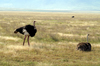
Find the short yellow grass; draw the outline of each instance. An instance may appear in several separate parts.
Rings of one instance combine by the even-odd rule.
[[[0,66],[100,66],[100,14],[94,13],[95,14],[89,13],[51,13],[43,12],[45,13],[39,12],[0,12]],[[36,23],[37,32],[35,37],[30,38],[30,42],[31,46],[29,48],[27,41],[27,39],[25,43],[25,46],[22,45],[24,37],[20,34],[15,34],[13,33],[16,28],[23,26],[27,24],[31,24],[32,25],[34,20],[38,21]],[[90,42],[92,46],[92,51],[90,52],[86,52],[78,51],[77,52],[76,47],[79,42],[86,42],[86,36],[89,32],[90,36],[89,34],[89,42]],[[74,14],[75,18],[71,18]]]

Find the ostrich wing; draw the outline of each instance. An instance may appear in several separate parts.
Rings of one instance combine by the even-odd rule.
[[[35,35],[37,31],[34,26],[30,25],[26,25],[25,28],[30,35],[31,37],[35,36]]]

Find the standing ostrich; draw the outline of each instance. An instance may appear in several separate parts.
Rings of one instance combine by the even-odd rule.
[[[87,34],[87,42],[82,42],[77,45],[77,50],[84,51],[91,51],[91,45],[88,41],[88,38],[89,34]]]
[[[37,31],[35,24],[36,20],[35,22],[34,20],[33,25],[27,25],[19,28],[14,31],[14,33],[18,33],[18,32],[24,35],[25,35],[25,36],[23,43],[23,47],[27,36],[28,45],[30,46],[29,39],[30,35],[32,37],[34,37]]]

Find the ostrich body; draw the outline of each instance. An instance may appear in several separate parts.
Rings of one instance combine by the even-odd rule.
[[[71,17],[74,18],[74,16]]]
[[[25,35],[25,37],[23,43],[23,47],[26,39],[27,36],[28,38],[27,37],[28,44],[30,47],[29,39],[30,35],[32,37],[34,37],[37,31],[36,26],[35,28],[35,24],[36,20],[35,22],[34,20],[33,25],[27,25],[19,28],[14,31],[14,33],[18,33],[18,32],[24,35]]]
[[[91,45],[88,41],[88,39],[89,33],[87,36],[87,42],[82,42],[77,45],[77,50],[84,51],[91,51]]]

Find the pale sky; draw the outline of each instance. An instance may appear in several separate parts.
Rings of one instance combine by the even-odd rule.
[[[22,9],[34,9],[49,10],[100,10],[100,0],[0,0],[0,8],[3,8],[1,9],[5,8],[9,8]]]

